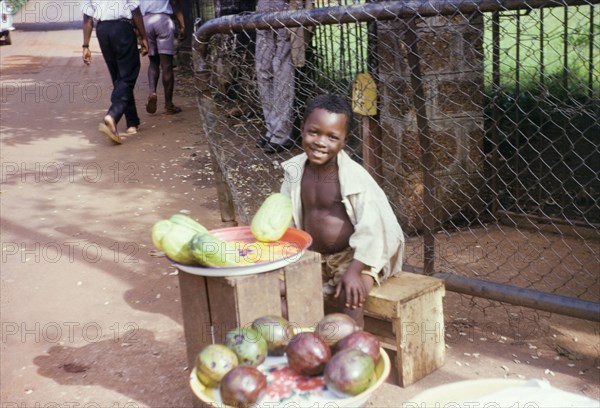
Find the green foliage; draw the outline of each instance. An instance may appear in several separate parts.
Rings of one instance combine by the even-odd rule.
[[[517,88],[531,89],[545,83],[548,91],[564,93],[567,88],[570,94],[586,95],[591,85],[594,92],[600,92],[600,84],[598,68],[600,64],[600,55],[598,43],[598,24],[590,21],[591,6],[575,6],[566,8],[537,9],[515,18],[514,12],[501,14],[499,22],[500,81],[502,89],[513,90]],[[484,58],[486,78],[492,78],[492,58],[493,46],[492,27],[493,23],[491,14],[485,14]],[[593,74],[591,84],[589,76],[590,69]],[[592,29],[596,36],[589,36]]]
[[[325,76],[330,78],[351,80],[357,72],[366,72],[367,36],[366,27],[366,23],[349,23],[351,24],[333,25],[318,27],[315,31],[313,40],[313,44],[316,62],[319,67]]]

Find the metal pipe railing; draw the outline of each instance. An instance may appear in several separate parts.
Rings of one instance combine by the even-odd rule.
[[[446,272],[438,272],[432,276],[444,280],[446,289],[453,292],[461,293],[530,308],[592,321],[600,322],[600,303],[588,301],[570,297],[542,292],[533,289],[521,288],[510,285],[497,283],[474,278],[466,277]]]
[[[503,1],[493,0],[466,1],[462,0],[440,0],[436,1],[395,1],[371,3],[356,5],[320,8],[280,12],[258,13],[225,16],[210,20],[194,28],[194,38],[193,49],[196,55],[193,62],[195,70],[200,71],[206,69],[205,62],[208,43],[211,37],[216,34],[261,29],[272,29],[290,27],[310,26],[391,20],[398,18],[409,18],[414,16],[427,17],[459,13],[468,14],[474,12],[485,12],[556,7],[596,4],[600,0],[507,0]]]

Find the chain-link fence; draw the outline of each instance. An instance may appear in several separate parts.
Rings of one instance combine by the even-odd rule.
[[[408,238],[407,266],[446,278],[448,289],[470,294],[468,307],[484,313],[498,304],[490,299],[598,320],[600,284],[600,124],[600,12],[596,0],[556,2],[429,1],[368,3],[320,0],[293,10],[271,13],[244,13],[208,20],[196,29],[194,64],[200,111],[211,148],[224,219],[247,224],[266,195],[278,190],[282,179],[281,162],[299,153],[299,125],[307,99],[328,91],[346,96],[359,114],[346,151],[363,164],[383,187]],[[292,136],[298,144],[293,150],[269,155],[254,145],[265,130],[255,71],[256,29],[274,30],[286,28],[295,56],[295,121]],[[365,106],[375,93],[375,111]]]

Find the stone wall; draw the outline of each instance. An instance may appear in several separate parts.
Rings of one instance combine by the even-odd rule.
[[[436,207],[431,210],[439,224],[445,222],[466,207],[478,204],[476,193],[482,183],[483,153],[483,21],[480,13],[470,16],[435,17],[417,20],[417,35],[428,120],[435,163],[434,177],[436,181],[434,192]],[[424,209],[422,200],[423,180],[416,113],[413,103],[410,71],[407,59],[407,24],[403,21],[396,20],[391,22],[378,22],[378,43],[380,115],[382,133],[385,188],[407,232],[422,230]]]

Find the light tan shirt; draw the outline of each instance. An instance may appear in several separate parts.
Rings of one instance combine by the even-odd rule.
[[[378,273],[385,279],[401,271],[404,254],[404,234],[384,192],[366,170],[359,164],[350,158],[343,150],[338,155],[339,180],[342,200],[349,218],[354,227],[354,232],[351,236],[349,244],[354,250],[354,258],[370,267],[373,273]],[[302,229],[301,181],[307,159],[306,153],[302,153],[283,163],[284,172],[284,180],[281,187],[281,192],[291,198],[293,206],[293,224]]]

